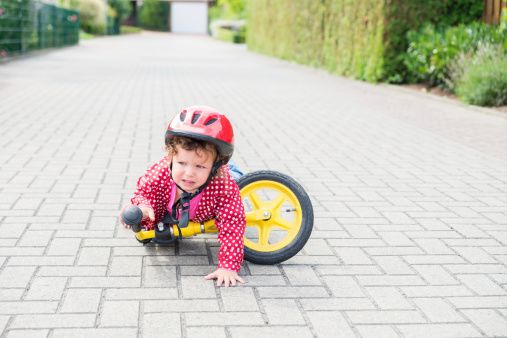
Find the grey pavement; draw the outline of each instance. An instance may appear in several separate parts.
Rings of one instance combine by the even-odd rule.
[[[507,118],[501,114],[386,85],[373,85],[330,75],[325,72],[250,52],[243,46],[232,45],[197,36],[146,33],[131,36],[98,38],[70,47],[0,65],[0,337],[377,337],[482,337],[507,336]],[[218,244],[213,234],[185,240],[175,247],[141,247],[130,232],[119,226],[116,218],[120,208],[128,199],[140,174],[163,154],[163,137],[169,118],[183,106],[206,103],[230,114],[236,131],[236,162],[245,170],[271,169],[281,171],[299,180],[311,196],[315,212],[315,227],[311,238],[301,254],[277,266],[261,266],[245,263],[241,272],[249,283],[237,288],[218,288],[202,277],[214,269]]]

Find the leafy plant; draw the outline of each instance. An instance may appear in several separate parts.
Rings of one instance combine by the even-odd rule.
[[[64,3],[71,8],[79,10],[80,14],[79,13],[80,25],[81,29],[88,33],[93,34],[105,34],[107,26],[107,11],[108,9],[105,3],[101,0],[71,0]]]
[[[139,14],[140,25],[145,28],[149,29],[165,31],[168,29],[169,4],[167,1],[151,0],[145,0]]]
[[[406,79],[409,82],[427,82],[431,85],[445,85],[448,77],[448,70],[451,63],[456,56],[465,51],[473,52],[482,44],[504,44],[507,40],[507,36],[500,30],[496,27],[476,22],[468,25],[463,24],[445,29],[437,28],[433,25],[426,25],[419,31],[412,31],[408,32],[407,36],[409,43],[408,49],[404,55],[404,64],[407,70]]]
[[[504,48],[498,45],[485,44],[481,44],[475,53],[463,53],[453,61],[450,67],[450,77],[448,82],[459,98],[468,103],[483,106],[497,106],[507,104],[507,54]]]

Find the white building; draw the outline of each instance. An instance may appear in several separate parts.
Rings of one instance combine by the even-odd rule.
[[[170,31],[176,33],[187,33],[206,34],[208,31],[208,10],[212,1],[213,0],[170,0],[171,4],[170,13]]]

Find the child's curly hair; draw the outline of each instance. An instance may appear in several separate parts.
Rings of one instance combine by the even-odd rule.
[[[220,161],[224,159],[224,157],[219,155],[219,153],[215,145],[209,142],[192,138],[185,137],[181,136],[173,136],[166,145],[166,150],[170,156],[177,154],[177,146],[178,146],[188,151],[196,151],[197,155],[206,154],[213,157],[213,163]]]

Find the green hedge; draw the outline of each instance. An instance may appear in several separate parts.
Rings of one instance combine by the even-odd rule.
[[[170,12],[170,7],[169,2],[165,1],[153,0],[145,0],[140,10],[139,17],[140,26],[147,29],[162,31],[167,31],[169,28],[169,24],[168,20]]]
[[[407,47],[406,32],[410,29],[417,29],[427,22],[444,25],[476,19],[482,10],[475,0],[311,0],[248,0],[248,26],[247,43],[250,49],[301,63],[322,67],[336,73],[370,81],[386,80],[394,82],[404,81],[405,71],[402,55]]]

